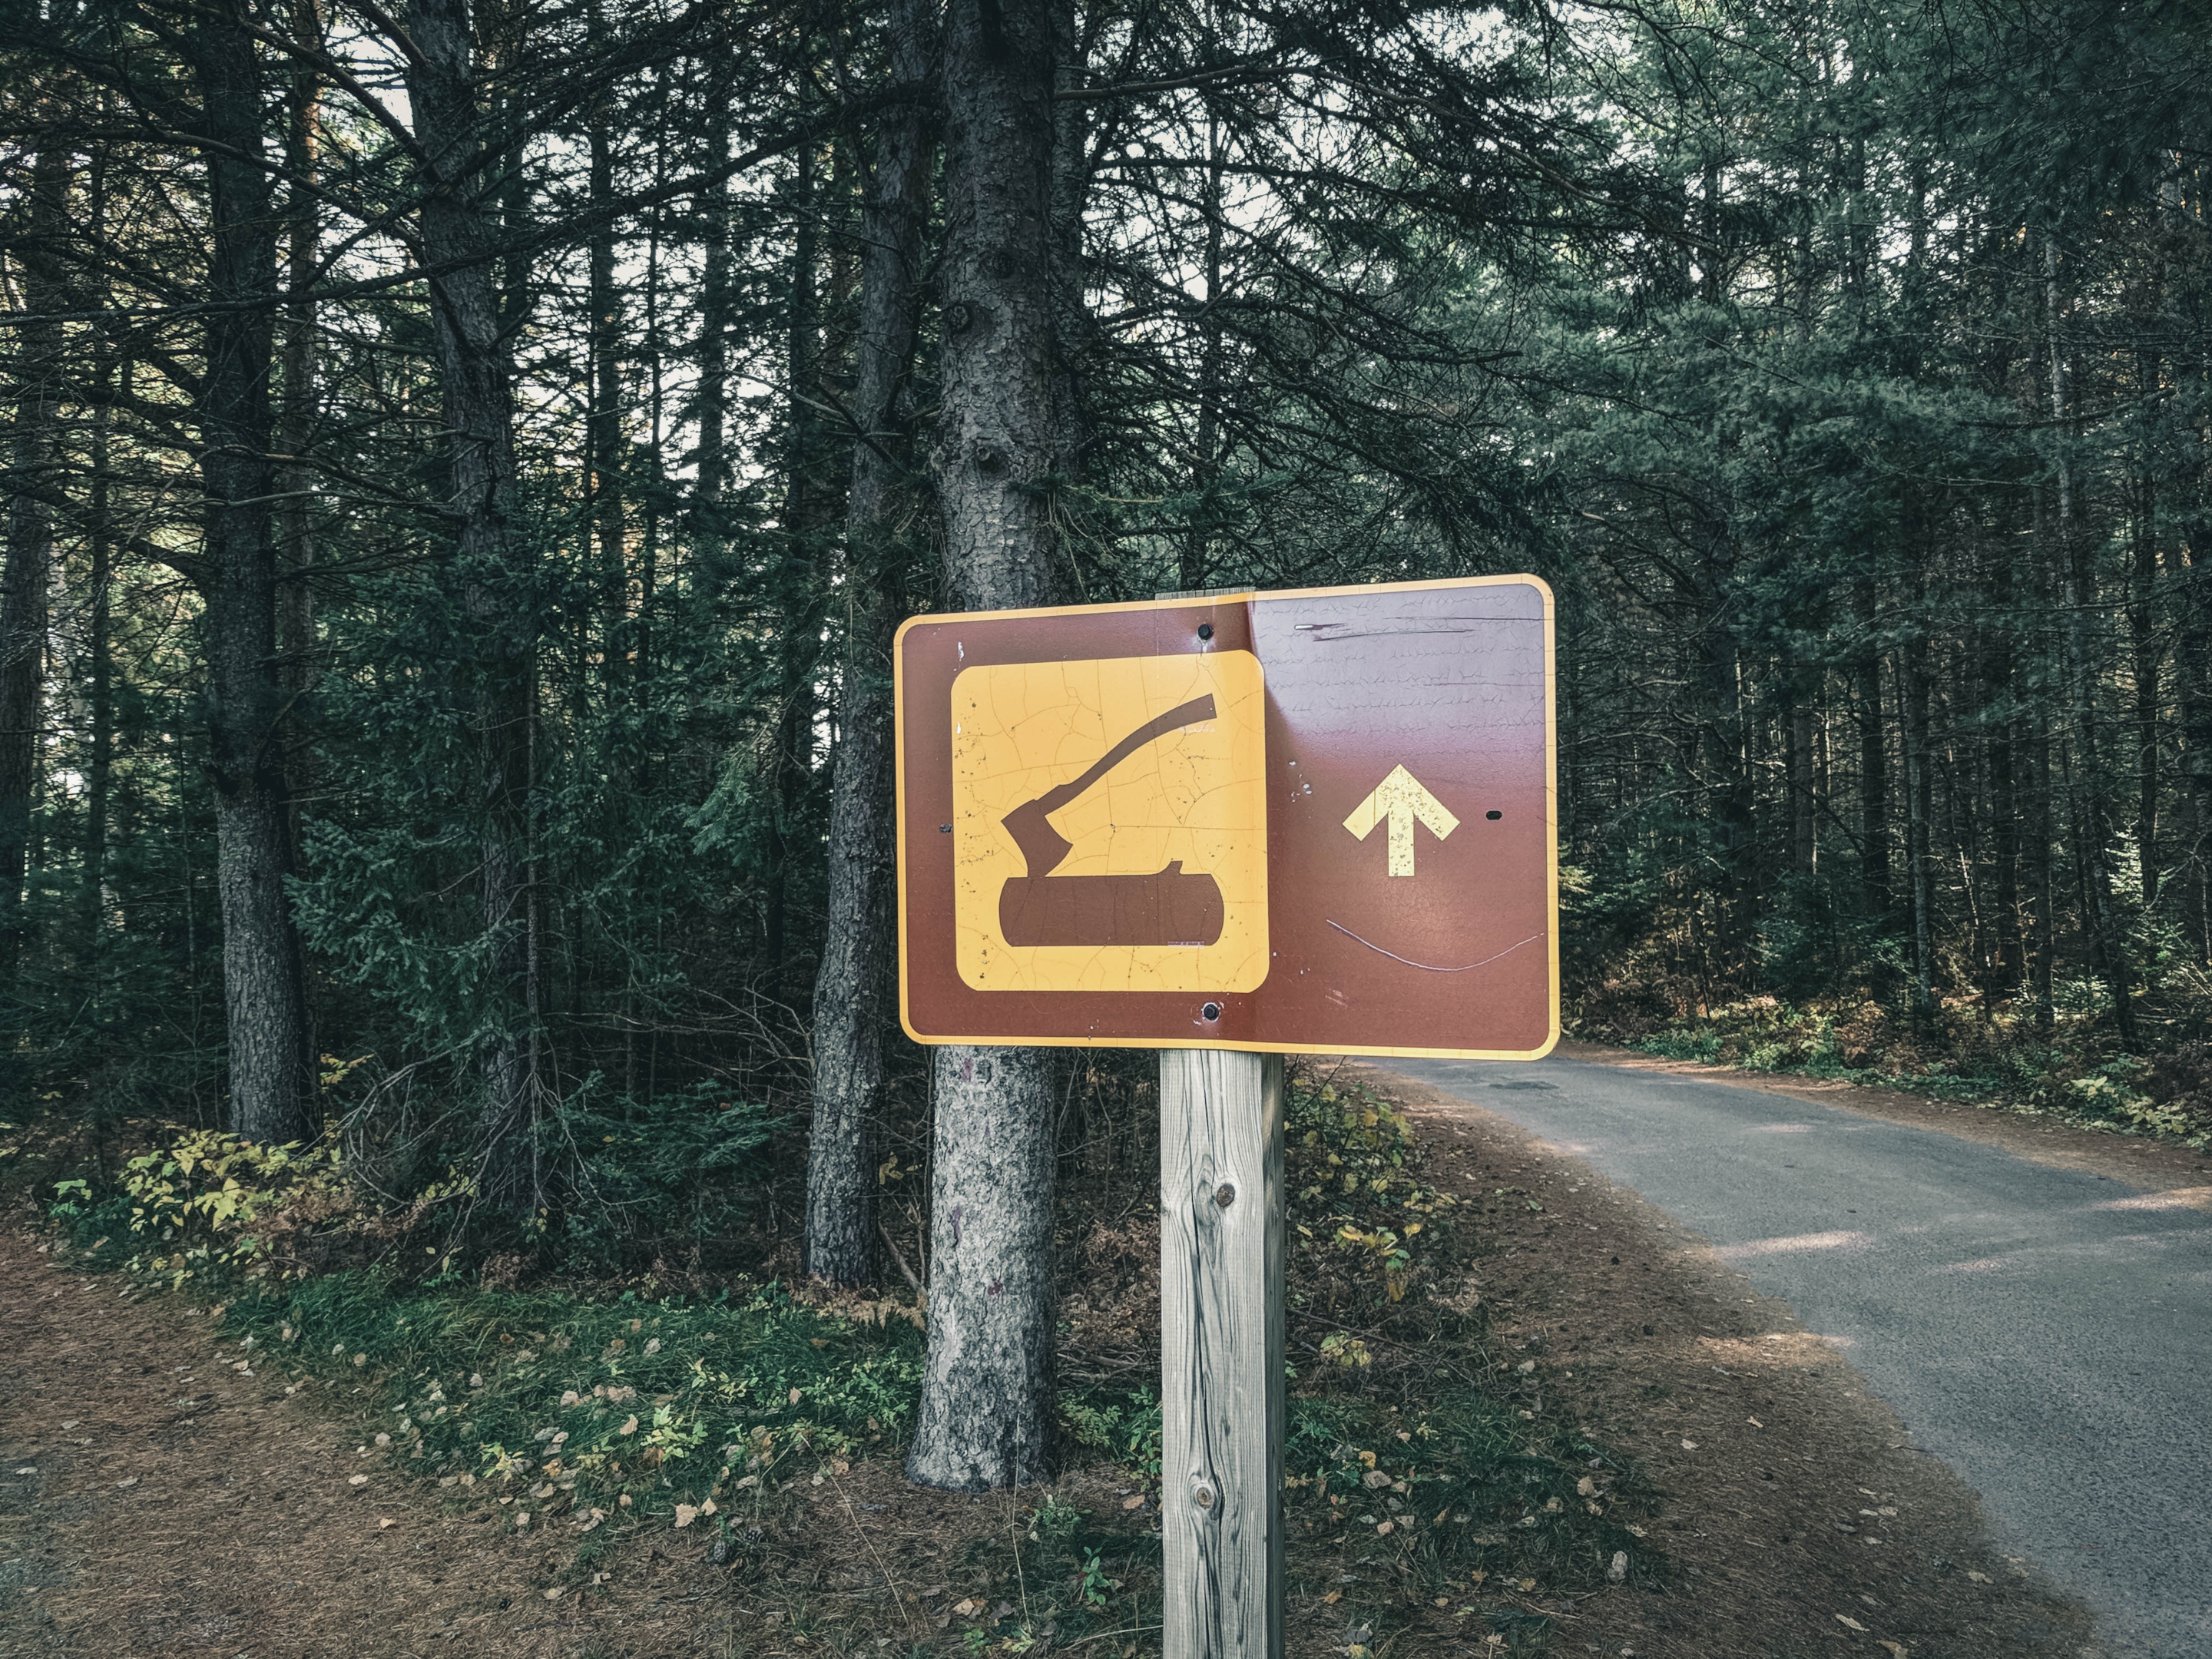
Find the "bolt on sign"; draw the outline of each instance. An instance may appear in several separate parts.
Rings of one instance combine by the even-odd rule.
[[[1559,1031],[1553,604],[1538,578],[1515,576],[1170,599],[1154,603],[918,617],[902,627],[896,644],[902,1017],[921,1042],[1047,1043],[1533,1060],[1551,1049]]]

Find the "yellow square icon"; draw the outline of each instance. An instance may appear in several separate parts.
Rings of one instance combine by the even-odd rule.
[[[957,971],[975,990],[1241,992],[1256,988],[1267,975],[1264,678],[1258,658],[1246,651],[969,667],[954,679],[951,696],[955,915]]]

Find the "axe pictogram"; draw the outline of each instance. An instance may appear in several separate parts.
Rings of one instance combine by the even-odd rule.
[[[1000,931],[1009,945],[1200,945],[1214,944],[1221,936],[1225,913],[1219,889],[1211,874],[1185,875],[1179,860],[1149,875],[1053,876],[1073,846],[1049,823],[1049,814],[1073,803],[1138,749],[1183,727],[1215,717],[1215,702],[1209,693],[1169,710],[1124,737],[1079,777],[1017,807],[1001,821],[1023,855],[1026,874],[1006,881],[1000,899]]]

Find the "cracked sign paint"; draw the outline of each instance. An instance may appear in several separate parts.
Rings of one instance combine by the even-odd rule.
[[[956,677],[951,696],[954,910],[958,975],[975,990],[1226,992],[1254,989],[1268,973],[1263,673],[1250,652],[974,665]]]

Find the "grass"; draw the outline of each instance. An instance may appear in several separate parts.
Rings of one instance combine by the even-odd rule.
[[[737,1282],[714,1297],[489,1287],[435,1258],[422,1280],[358,1267],[289,1281],[234,1242],[283,1206],[246,1204],[246,1222],[202,1224],[191,1252],[148,1252],[112,1200],[76,1187],[52,1203],[86,1266],[125,1267],[149,1288],[220,1299],[221,1332],[240,1365],[320,1389],[366,1414],[392,1465],[562,1555],[561,1583],[590,1583],[629,1538],[676,1535],[779,1603],[778,1640],[806,1630],[830,1651],[890,1633],[916,1654],[1022,1652],[1042,1644],[1120,1655],[1144,1652],[1160,1617],[1160,1405],[1150,1382],[1072,1389],[1059,1401],[1068,1474],[1051,1486],[948,1509],[903,1486],[895,1463],[915,1421],[926,1341],[915,1310],[890,1300],[794,1298],[781,1285]],[[1515,1652],[1540,1650],[1549,1626],[1525,1599],[1598,1588],[1616,1551],[1628,1550],[1640,1578],[1666,1571],[1626,1525],[1655,1501],[1638,1477],[1571,1427],[1523,1415],[1510,1375],[1487,1351],[1485,1315],[1451,1311],[1431,1293],[1482,1252],[1473,1211],[1431,1183],[1411,1125],[1385,1101],[1303,1079],[1292,1089],[1287,1172],[1293,1371],[1285,1460],[1291,1586],[1380,1651],[1449,1628],[1500,1632]],[[930,1538],[928,1567],[866,1559],[854,1506],[864,1492]],[[962,1587],[936,1623],[864,1586],[919,1574]],[[851,1594],[824,1589],[824,1523],[838,1526]]]
[[[224,1308],[224,1328],[250,1358],[257,1349],[301,1375],[365,1382],[379,1423],[404,1463],[448,1486],[537,1499],[545,1510],[625,1510],[695,1525],[681,1505],[727,1530],[720,1515],[828,1459],[849,1459],[898,1444],[911,1420],[921,1374],[922,1334],[890,1304],[848,1304],[835,1312],[796,1304],[776,1285],[715,1302],[592,1300],[557,1291],[506,1292],[469,1287],[405,1289],[375,1273],[355,1270],[280,1288],[247,1288]]]
[[[1934,1035],[1913,1038],[1878,1008],[1833,1009],[1799,1007],[1770,996],[1725,1005],[1628,1039],[1626,1047],[1655,1055],[1756,1072],[1893,1088],[1954,1103],[1978,1105],[2129,1134],[2171,1138],[2199,1148],[2212,1146],[2212,1119],[2203,1098],[2179,1092],[2166,1074],[2173,1063],[2096,1050],[2075,1030],[2067,1042],[2039,1044],[2022,1032],[2015,1018],[1990,1023],[1947,1007]]]

